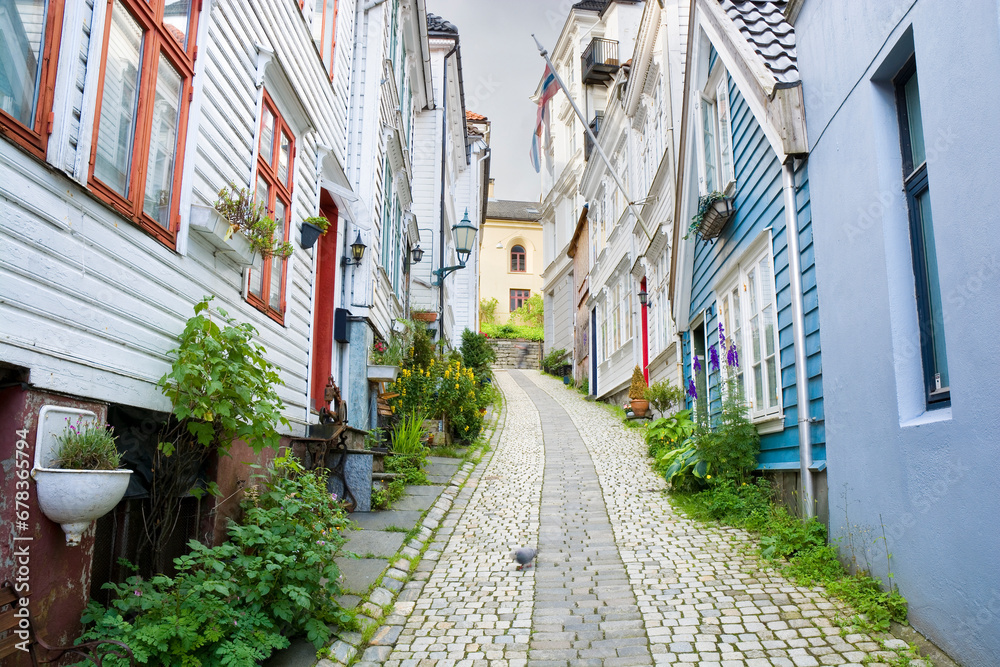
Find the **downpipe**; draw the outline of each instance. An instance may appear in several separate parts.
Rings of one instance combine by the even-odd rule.
[[[814,483],[812,476],[811,423],[809,400],[807,363],[805,345],[803,296],[801,276],[801,261],[793,161],[790,157],[782,166],[782,177],[784,200],[786,235],[789,265],[797,402],[801,491],[801,506],[803,519],[815,518],[815,506]]]

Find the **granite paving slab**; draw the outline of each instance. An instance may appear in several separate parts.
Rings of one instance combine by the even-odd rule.
[[[435,502],[440,493],[442,486],[433,486],[438,491],[434,494],[418,495],[405,495],[392,505],[391,511],[423,511],[429,509]]]
[[[378,557],[391,558],[401,548],[405,538],[405,533],[373,530],[361,530],[344,533],[348,540],[342,549],[363,556],[370,554]]]
[[[301,667],[305,665],[311,665],[315,663],[317,650],[313,644],[302,637],[298,637],[291,640],[290,646],[273,654],[270,658],[263,663],[263,667]]]
[[[409,485],[405,487],[405,492],[406,496],[430,496],[437,497],[445,487],[442,485]]]
[[[337,557],[335,561],[342,575],[341,588],[344,592],[360,595],[366,595],[370,587],[379,577],[388,565],[389,561],[385,559],[357,559],[345,557]]]
[[[426,466],[424,470],[428,480],[435,484],[447,484],[463,462],[459,459],[453,459],[441,457],[428,457]]]
[[[402,528],[409,530],[420,520],[422,512],[415,510],[389,510],[383,511],[360,513],[353,513],[350,518],[357,523],[359,530],[383,530],[391,526]]]

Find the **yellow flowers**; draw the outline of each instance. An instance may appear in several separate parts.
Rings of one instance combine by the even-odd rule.
[[[706,478],[707,479],[711,479],[711,475],[707,475]]]
[[[459,384],[456,384],[454,385],[456,390],[459,389]]]

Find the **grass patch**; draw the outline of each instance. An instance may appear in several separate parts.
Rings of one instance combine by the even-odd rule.
[[[491,338],[506,339],[524,339],[534,341],[544,341],[544,328],[540,327],[525,325],[505,324],[499,325],[481,324],[481,332]]]
[[[383,529],[384,532],[397,533],[407,533],[411,532],[408,529],[392,525],[394,526],[389,526]]]

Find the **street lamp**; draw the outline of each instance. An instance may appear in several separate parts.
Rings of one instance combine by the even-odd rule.
[[[411,249],[411,263],[413,264],[420,263],[424,254],[424,250],[418,245]]]
[[[439,268],[432,272],[436,279],[431,285],[440,286],[449,274],[457,270],[464,268],[473,249],[476,234],[478,230],[471,222],[468,216],[468,209],[466,209],[465,214],[460,223],[452,227],[456,245],[456,251],[459,261],[459,265]]]
[[[647,292],[642,288],[638,293],[639,302],[643,306],[647,305],[648,297]]]
[[[357,234],[355,242],[351,244],[351,257],[342,258],[345,265],[359,265],[363,257],[366,247],[362,239],[359,231]]]

